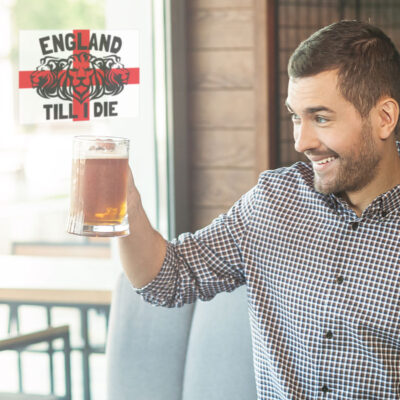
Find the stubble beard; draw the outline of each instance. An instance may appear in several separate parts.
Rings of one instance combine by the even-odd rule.
[[[349,192],[355,192],[360,190],[370,183],[374,179],[378,172],[378,166],[381,158],[376,149],[373,139],[372,132],[372,128],[369,121],[365,121],[362,127],[361,138],[357,148],[351,153],[343,155],[338,155],[336,162],[339,162],[338,171],[333,179],[329,181],[325,180],[314,173],[314,186],[316,191],[325,194]]]

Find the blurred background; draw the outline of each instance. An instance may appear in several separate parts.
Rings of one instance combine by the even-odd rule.
[[[124,136],[131,139],[130,162],[147,211],[154,226],[169,238],[188,230],[193,231],[207,224],[255,184],[260,171],[292,164],[302,158],[293,149],[291,122],[284,105],[287,87],[286,65],[290,54],[300,42],[320,27],[342,19],[358,19],[378,24],[399,46],[400,42],[400,2],[393,0],[368,1],[364,0],[132,0],[0,0],[0,83],[1,91],[0,174],[0,339],[67,323],[71,333],[72,396],[74,400],[105,400],[105,350],[109,309],[115,279],[121,269],[114,240],[75,237],[64,232],[68,212],[71,159],[71,138],[79,134]],[[18,121],[19,30],[69,30],[80,29],[137,29],[140,34],[140,116],[134,120],[110,120],[22,125]],[[28,352],[0,351],[0,392],[56,393],[62,396],[66,389],[63,379],[63,356],[57,343],[52,347],[47,345]]]

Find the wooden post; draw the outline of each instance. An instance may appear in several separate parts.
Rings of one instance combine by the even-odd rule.
[[[256,142],[256,165],[255,172],[257,175],[264,170],[277,167],[278,160],[277,141],[278,134],[277,119],[277,113],[279,108],[276,102],[276,95],[278,88],[278,84],[276,76],[276,24],[278,23],[276,19],[276,6],[274,0],[254,0],[254,24],[255,34],[254,38],[255,76],[255,120]]]

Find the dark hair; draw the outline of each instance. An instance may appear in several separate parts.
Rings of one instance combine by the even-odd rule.
[[[324,71],[338,69],[338,83],[339,89],[344,98],[353,104],[363,118],[367,116],[374,105],[385,95],[392,97],[400,104],[400,55],[390,38],[379,28],[371,24],[358,21],[341,21],[320,29],[299,45],[289,59],[288,72],[290,78],[297,78],[315,75]]]

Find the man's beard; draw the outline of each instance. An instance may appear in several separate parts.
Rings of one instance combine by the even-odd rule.
[[[378,172],[378,165],[381,159],[380,155],[378,154],[373,140],[371,124],[367,120],[362,125],[361,137],[358,146],[348,153],[340,155],[336,153],[332,152],[338,159],[334,162],[339,162],[338,171],[333,179],[329,181],[323,178],[321,180],[318,175],[314,172],[314,186],[316,191],[324,194],[359,191],[371,182]]]

